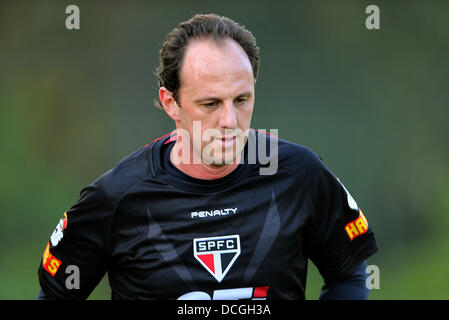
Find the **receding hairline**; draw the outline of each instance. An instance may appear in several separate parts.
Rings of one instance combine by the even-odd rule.
[[[159,88],[163,86],[174,93],[175,101],[180,87],[180,79],[181,69],[184,65],[186,48],[192,41],[196,41],[204,38],[212,40],[220,47],[224,43],[226,39],[234,40],[244,51],[251,65],[252,75],[255,84],[257,78],[260,63],[259,48],[256,43],[254,35],[243,25],[227,17],[211,13],[212,14],[197,14],[190,19],[179,23],[166,37],[159,53],[159,57],[160,63],[156,70],[155,75],[157,76]],[[154,102],[158,108],[163,108],[159,100]]]
[[[246,59],[247,63],[250,68],[254,81],[255,81],[254,77],[254,73],[253,66],[249,57],[241,45],[236,41],[230,37],[225,35],[218,38],[213,36],[205,35],[207,36],[202,36],[191,38],[186,45],[182,60],[181,61],[179,69],[179,88],[181,88],[183,81],[182,82],[183,77],[182,76],[188,52],[192,47],[199,43],[213,43],[215,47],[220,48],[218,49],[223,50],[227,47],[231,46],[231,44],[238,48],[238,49]]]

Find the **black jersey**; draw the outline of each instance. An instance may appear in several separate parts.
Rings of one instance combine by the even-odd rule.
[[[113,299],[304,299],[308,259],[314,263],[323,277],[330,280],[349,275],[367,258],[377,250],[374,234],[361,210],[346,189],[311,150],[284,140],[251,131],[245,149],[244,161],[230,174],[217,180],[202,180],[193,178],[176,169],[168,158],[177,137],[173,134],[167,135],[133,153],[81,191],[80,199],[63,217],[50,238],[39,268],[39,278],[42,289],[49,298],[85,299],[107,272]],[[261,139],[277,139],[277,171],[270,175],[263,175],[260,170],[263,166],[259,161],[249,162],[248,157],[251,152],[250,140],[258,148]],[[74,265],[78,270],[79,285],[75,287],[67,283]]]

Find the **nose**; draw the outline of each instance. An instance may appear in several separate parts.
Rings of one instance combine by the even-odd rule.
[[[219,123],[220,127],[225,128],[229,128],[233,129],[237,127],[237,123],[236,110],[232,101],[226,102],[225,102],[222,108],[222,111],[220,115]]]

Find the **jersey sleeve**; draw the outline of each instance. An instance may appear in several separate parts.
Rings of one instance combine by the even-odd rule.
[[[309,257],[316,266],[323,278],[330,281],[345,277],[353,273],[356,268],[365,260],[377,251],[377,245],[373,231],[360,207],[338,178],[320,161],[311,192],[311,197],[315,208],[312,222],[307,231],[306,244]]]
[[[86,299],[102,278],[107,270],[109,257],[108,250],[108,233],[109,221],[113,210],[99,184],[95,182],[82,190],[78,202],[65,213],[58,223],[46,245],[38,271],[39,282],[46,296],[50,299]]]

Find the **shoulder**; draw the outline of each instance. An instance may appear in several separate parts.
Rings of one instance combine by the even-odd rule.
[[[279,167],[284,169],[300,179],[304,179],[308,180],[315,177],[316,178],[322,171],[325,167],[321,156],[319,155],[308,147],[289,141],[280,138],[278,144],[279,156]]]
[[[139,149],[124,158],[114,167],[103,174],[81,191],[81,195],[85,192],[94,193],[109,203],[112,208],[125,192],[134,185],[142,181],[149,173],[149,146],[147,145]]]
[[[250,150],[254,150],[259,164],[263,165],[268,163],[272,166],[274,161],[274,168],[284,170],[294,177],[303,180],[307,180],[311,177],[314,177],[321,172],[324,166],[322,159],[319,155],[307,147],[284,139],[279,138],[271,134],[261,131],[255,130],[251,130],[251,134],[249,137],[250,144],[256,145],[258,147],[249,147]]]
[[[303,184],[307,186],[308,191],[312,198],[318,201],[317,198],[321,195],[333,192],[338,189],[340,189],[340,183],[337,177],[327,166],[322,157],[307,147],[283,140],[283,141],[279,143],[279,166],[283,168],[298,179]]]
[[[144,179],[147,174],[148,169],[147,160],[148,149],[144,147],[134,152],[122,160],[113,168],[105,173],[88,185],[82,188],[78,201],[68,210],[64,214],[67,229],[64,236],[64,243],[70,243],[69,239],[84,239],[94,247],[103,248],[107,248],[110,222],[114,215],[117,205],[121,199],[131,187]]]

